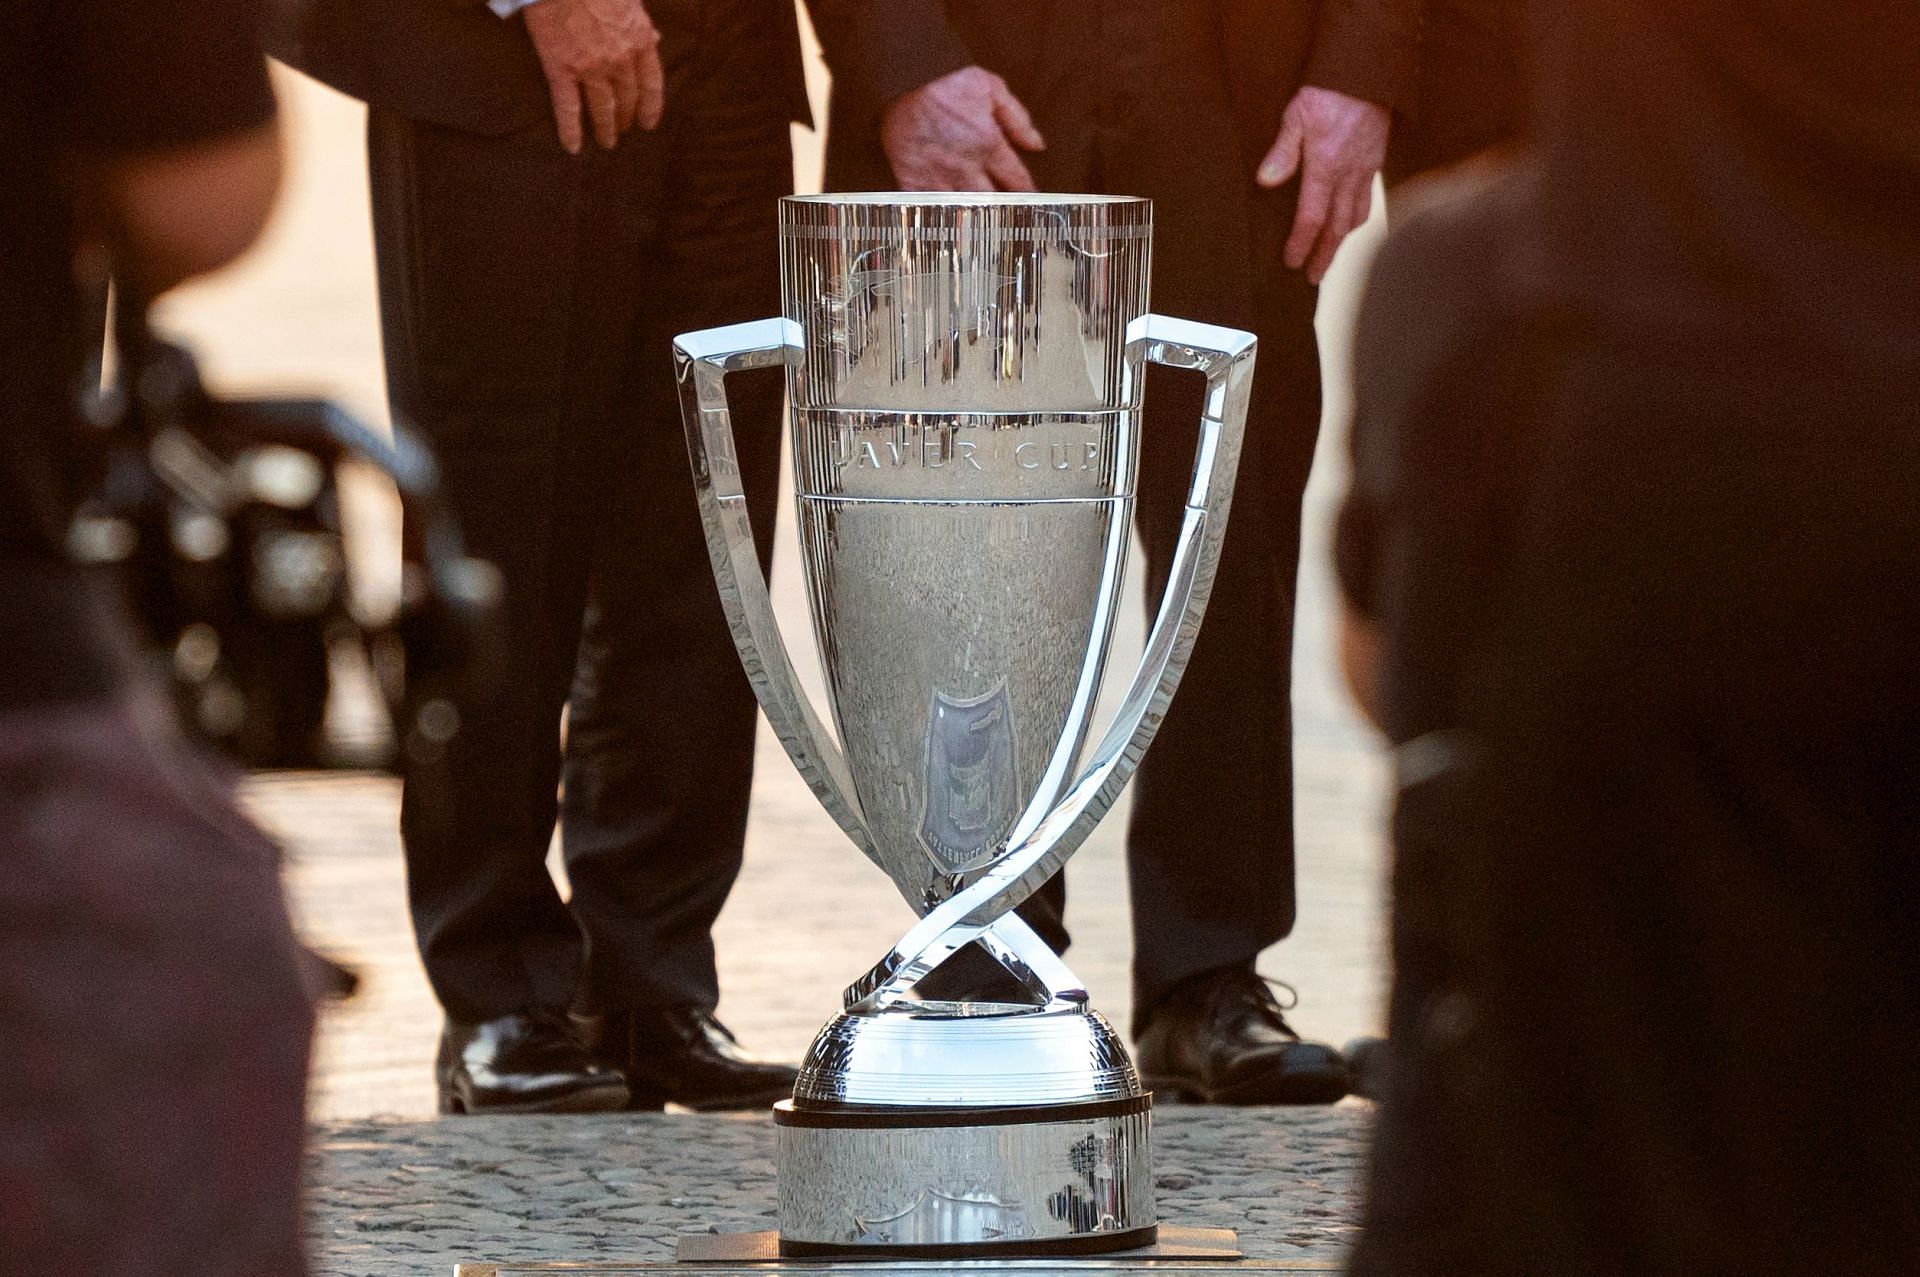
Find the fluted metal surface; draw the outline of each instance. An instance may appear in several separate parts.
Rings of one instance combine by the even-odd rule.
[[[1105,411],[1124,405],[1126,323],[1147,310],[1151,202],[1124,197],[888,193],[793,197],[781,205],[785,313],[808,333],[799,407],[867,408],[911,411],[1038,412]]]

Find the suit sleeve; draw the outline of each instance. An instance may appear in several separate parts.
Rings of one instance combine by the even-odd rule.
[[[848,89],[877,112],[899,97],[945,75],[975,63],[975,59],[948,20],[944,0],[809,0],[809,11],[837,90]]]
[[[1398,110],[1412,107],[1427,0],[1320,0],[1314,39],[1303,83],[1332,90]]]

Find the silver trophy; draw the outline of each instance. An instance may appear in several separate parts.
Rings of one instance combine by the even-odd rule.
[[[999,1256],[1099,1252],[1149,1245],[1156,1237],[1149,1103],[1121,1039],[1064,964],[1012,910],[1065,864],[1122,790],[1165,715],[1201,620],[1228,511],[1255,355],[1251,334],[1147,314],[1152,205],[1144,199],[1006,194],[868,194],[787,198],[781,208],[784,317],[687,334],[674,343],[684,418],[712,564],[740,654],[768,719],[798,769],[844,832],[899,887],[920,921],[857,983],[805,1056],[793,1099],[776,1107],[780,1250],[789,1255]],[[1209,386],[1177,553],[1143,660],[1107,733],[1086,751],[1121,592],[1137,473],[1144,365],[1149,361],[1202,371]],[[830,736],[797,680],[757,562],[723,384],[726,373],[778,364],[788,369],[797,516],[805,579],[835,732]],[[976,940],[1017,982],[1027,1001],[957,1002],[913,997],[914,984],[955,951]]]

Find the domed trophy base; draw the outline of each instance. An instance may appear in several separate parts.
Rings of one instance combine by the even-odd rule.
[[[925,1002],[898,1004],[876,1014],[839,1014],[818,1036],[804,1063],[794,1099],[775,1107],[780,1252],[789,1256],[857,1255],[932,1258],[1049,1256],[1102,1253],[1151,1245],[1156,1238],[1149,1095],[1143,1092],[1121,1041],[1105,1018],[1080,1006]]]

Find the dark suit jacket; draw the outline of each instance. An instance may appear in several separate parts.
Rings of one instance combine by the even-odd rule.
[[[279,31],[271,52],[291,65],[349,95],[416,120],[488,135],[504,134],[545,121],[552,111],[545,79],[520,17],[502,20],[479,0],[310,0]],[[778,82],[755,88],[778,96],[791,120],[810,123],[796,18],[790,2],[767,0],[766,38],[780,43],[785,71]],[[646,8],[660,30],[670,103],[675,72],[696,51],[702,0],[650,0]]]
[[[1238,134],[1251,172],[1276,137],[1286,103],[1298,87],[1308,83],[1397,108],[1408,104],[1415,80],[1424,0],[1208,0],[1193,7],[1217,13]],[[899,96],[952,71],[976,63],[1004,75],[1044,54],[1040,34],[1048,6],[999,0],[810,0],[810,11],[835,83],[828,137],[852,138],[872,132],[884,107]]]

